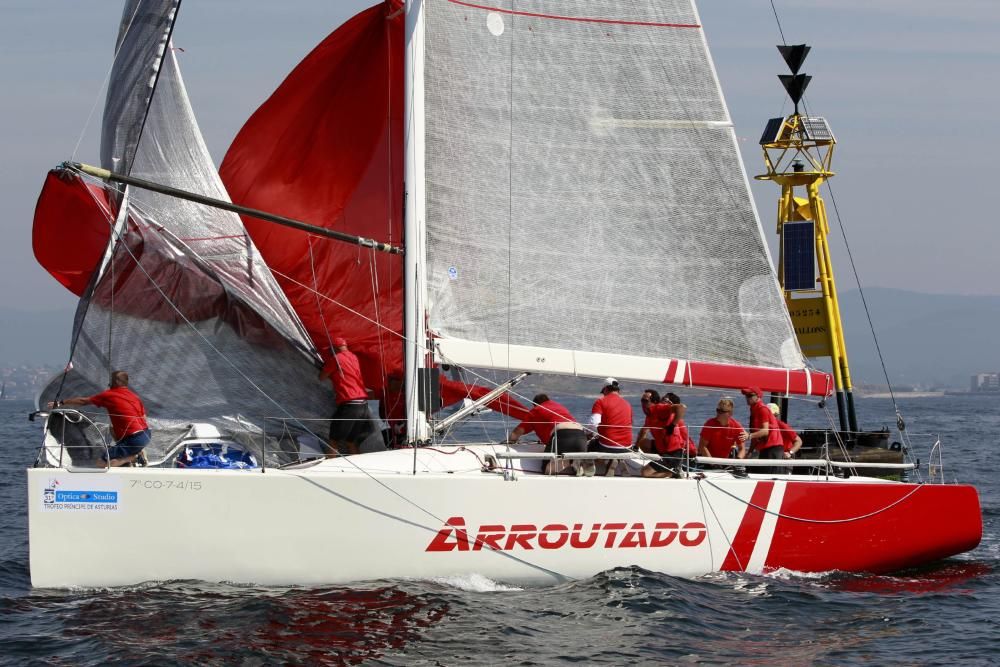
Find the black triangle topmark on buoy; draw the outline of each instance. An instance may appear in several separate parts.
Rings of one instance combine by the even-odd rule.
[[[778,75],[786,91],[797,109],[800,101],[812,77],[805,74],[796,74],[794,75]]]
[[[801,67],[812,47],[802,44],[798,45],[778,45],[777,47],[786,63],[793,74],[798,74]]]

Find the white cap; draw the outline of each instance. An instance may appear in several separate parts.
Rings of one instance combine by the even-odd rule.
[[[607,377],[604,381],[604,386],[611,386],[617,384],[617,380],[616,379],[611,377]]]

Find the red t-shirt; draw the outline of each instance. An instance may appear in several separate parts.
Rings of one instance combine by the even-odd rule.
[[[654,447],[657,452],[662,453],[666,453],[667,439],[666,428],[672,424],[675,417],[672,403],[651,404],[648,408],[648,412],[644,426],[648,427],[654,443]]]
[[[732,446],[740,446],[739,435],[743,430],[742,426],[737,420],[730,418],[724,427],[715,416],[705,421],[700,434],[700,438],[705,440],[710,456],[720,458],[728,458]]]
[[[367,391],[362,376],[359,362],[356,356],[347,349],[339,352],[324,365],[323,374],[328,374],[336,394],[336,402],[341,403],[358,400],[367,400]]]
[[[784,449],[787,452],[791,451],[798,433],[786,423],[780,420],[777,420],[781,436]]]
[[[618,392],[610,392],[595,400],[592,409],[592,414],[601,414],[601,422],[597,429],[601,444],[608,446],[630,447],[632,443],[632,406],[622,398]]]
[[[536,406],[529,412],[524,420],[518,427],[525,434],[535,432],[542,443],[549,444],[556,424],[560,423],[575,422],[575,420],[569,411],[562,405],[553,400],[549,400]]]
[[[695,444],[691,441],[686,424],[683,420],[679,420],[674,425],[672,433],[666,437],[665,449],[663,450],[667,453],[671,453],[683,450],[686,447],[690,454],[696,455],[697,451]]]
[[[146,420],[146,410],[140,398],[126,386],[111,388],[88,398],[89,403],[107,410],[110,418],[114,440],[118,441],[127,436],[148,428]]]
[[[768,424],[769,430],[766,440],[758,437],[754,440],[753,445],[759,450],[767,449],[777,446],[784,446],[779,428],[777,419],[766,405],[762,401],[758,400],[751,408],[750,417],[750,432],[761,430],[764,424]]]

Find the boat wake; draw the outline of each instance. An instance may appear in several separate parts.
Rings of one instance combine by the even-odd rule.
[[[518,587],[500,583],[480,574],[469,574],[447,577],[433,577],[429,581],[451,588],[455,588],[466,592],[481,593],[513,591],[520,591],[524,589]]]

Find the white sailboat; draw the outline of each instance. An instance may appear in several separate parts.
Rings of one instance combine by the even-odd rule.
[[[553,582],[630,564],[686,577],[722,570],[891,571],[970,550],[982,536],[978,497],[973,487],[840,476],[830,460],[798,461],[820,473],[796,476],[708,471],[666,481],[630,476],[575,478],[541,475],[541,446],[454,442],[431,408],[439,365],[724,388],[755,385],[776,393],[827,396],[831,377],[806,365],[785,309],[696,9],[691,0],[621,3],[599,0],[475,3],[445,0],[384,1],[350,20],[313,51],[246,125],[227,156],[219,179],[200,137],[170,42],[179,0],[126,2],[105,113],[101,164],[106,170],[252,206],[379,242],[357,247],[131,187],[120,190],[95,184],[74,164],[51,174],[36,211],[35,246],[40,263],[82,298],[75,326],[71,368],[44,391],[41,400],[97,393],[112,367],[128,369],[149,410],[155,433],[148,468],[94,468],[107,440],[85,414],[62,409],[46,413],[45,443],[28,477],[31,577],[35,586],[103,586],[169,579],[305,584],[476,573],[509,582]],[[404,372],[408,448],[330,459],[309,459],[333,402],[330,390],[316,380],[317,367],[333,335],[350,338],[371,387],[382,388],[389,372]],[[250,469],[172,468],[178,455],[199,447],[253,453]],[[77,244],[49,244],[69,227],[77,230]],[[404,248],[403,258],[376,250],[378,245]],[[643,454],[614,455],[641,466]]]

